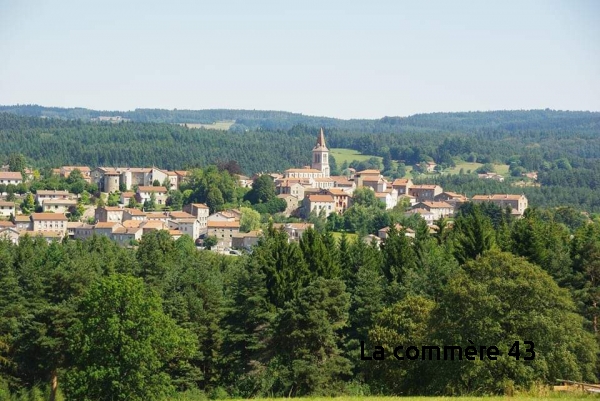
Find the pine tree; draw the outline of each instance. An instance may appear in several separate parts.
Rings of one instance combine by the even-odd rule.
[[[314,277],[322,277],[327,279],[339,277],[340,269],[335,256],[334,252],[331,248],[327,248],[321,235],[316,230],[308,228],[303,234],[299,243],[308,268]]]
[[[283,393],[293,396],[308,395],[318,390],[322,393],[335,393],[342,380],[349,377],[352,365],[342,354],[338,332],[346,325],[348,317],[349,297],[341,280],[330,280],[318,278],[299,293],[278,315],[275,322],[275,334],[273,340],[273,346],[279,357],[278,363],[282,365],[284,374],[277,385]]]
[[[464,263],[470,259],[475,259],[494,247],[495,245],[495,235],[490,220],[481,211],[476,204],[471,213],[459,216],[455,221],[453,230],[454,248],[454,254],[459,263]]]

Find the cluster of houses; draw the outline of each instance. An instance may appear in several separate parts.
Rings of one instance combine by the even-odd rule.
[[[269,174],[274,178],[278,197],[284,199],[288,205],[286,213],[307,217],[312,213],[322,214],[326,217],[333,213],[343,214],[352,204],[353,192],[358,188],[368,188],[374,191],[375,197],[381,201],[388,210],[403,202],[411,206],[408,214],[419,214],[431,225],[440,218],[452,216],[461,204],[469,201],[494,203],[503,208],[510,207],[514,215],[522,215],[529,203],[524,195],[497,194],[493,195],[479,195],[469,199],[463,195],[445,191],[438,185],[414,184],[411,179],[398,179],[391,181],[385,178],[379,170],[371,169],[357,172],[351,169],[348,176],[330,176],[329,151],[326,146],[323,130],[321,130],[314,148],[311,166],[289,169],[282,174]],[[427,168],[435,169],[435,163],[428,163]],[[498,177],[485,177],[494,179]]]
[[[147,212],[127,207],[131,198],[142,204],[153,197],[157,205],[165,205],[169,190],[178,188],[187,175],[187,171],[169,171],[156,168],[100,167],[94,169],[84,166],[64,166],[54,172],[66,179],[77,168],[85,181],[97,184],[101,192],[120,192],[120,206],[96,208],[94,218],[95,224],[80,222],[69,222],[65,214],[77,204],[76,196],[65,191],[38,190],[35,196],[44,213],[34,213],[30,216],[18,215],[15,203],[0,199],[0,237],[6,237],[16,243],[23,234],[40,235],[49,240],[66,237],[84,239],[94,235],[106,236],[125,246],[135,244],[147,232],[153,230],[167,230],[174,239],[187,234],[195,240],[212,236],[217,238],[217,249],[238,248],[249,248],[257,242],[261,235],[260,231],[240,232],[241,212],[235,209],[210,214],[207,205],[195,203],[184,206],[183,211]],[[503,208],[510,207],[514,215],[521,216],[529,205],[525,195],[496,194],[492,195],[477,195],[470,199],[463,195],[446,191],[438,185],[414,184],[411,179],[402,178],[391,181],[384,177],[379,170],[350,171],[346,176],[330,176],[329,153],[322,128],[312,151],[311,166],[287,169],[283,174],[272,173],[278,197],[286,201],[286,214],[307,217],[312,213],[326,217],[333,213],[343,214],[352,204],[354,191],[358,188],[369,188],[388,210],[401,203],[410,205],[406,215],[418,214],[430,225],[442,217],[451,217],[462,204],[469,201],[477,203],[490,202]],[[296,241],[312,223],[288,223],[279,225],[289,236],[290,241]],[[21,173],[0,171],[0,184],[18,185],[24,181]],[[250,187],[256,177],[238,176],[240,186]],[[385,227],[375,237],[383,241],[389,228]],[[436,168],[431,162],[428,168]],[[405,235],[412,235],[407,229]],[[11,221],[1,219],[11,217]]]
[[[34,213],[30,215],[15,214],[15,203],[1,201],[0,208],[7,216],[12,216],[12,220],[0,220],[0,238],[6,238],[16,244],[23,235],[40,236],[50,241],[61,240],[65,237],[84,240],[92,236],[105,236],[123,246],[134,246],[146,232],[157,230],[167,230],[173,239],[177,239],[183,235],[187,235],[196,240],[210,236],[217,238],[216,251],[224,251],[230,248],[250,248],[257,243],[262,234],[260,230],[244,233],[240,231],[241,212],[235,208],[210,214],[208,205],[200,203],[193,203],[184,206],[183,211],[146,212],[133,208],[128,208],[123,204],[115,207],[107,206],[97,207],[94,212],[94,224],[68,221],[66,214],[60,211],[54,212]],[[304,231],[314,225],[307,223],[289,223],[279,225],[288,235],[290,241],[298,240]],[[48,199],[63,199],[63,191],[37,191],[40,193],[53,192]],[[11,207],[5,210],[4,206]]]

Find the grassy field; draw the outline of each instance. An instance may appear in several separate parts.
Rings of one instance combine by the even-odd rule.
[[[188,123],[183,123],[179,125],[185,126],[192,129],[196,129],[200,128],[220,130],[227,130],[236,122],[233,120],[226,120],[222,121],[218,121],[211,124]]]
[[[506,396],[464,397],[415,397],[411,396],[405,397],[388,397],[366,396],[355,396],[325,397],[316,397],[294,398],[294,400],[303,401],[540,401],[563,400],[591,400],[600,398],[598,395],[583,393],[550,392],[547,396],[527,396],[519,395],[510,397]],[[265,401],[277,401],[290,400],[290,398],[256,398],[256,400]],[[176,398],[171,401],[192,401],[191,399],[185,398]]]
[[[338,166],[340,166],[345,160],[349,163],[355,160],[364,161],[370,159],[374,155],[364,155],[357,151],[352,149],[340,148],[330,148],[330,153],[335,159]],[[381,157],[375,156],[381,161],[382,159]]]
[[[483,163],[475,163],[471,162],[457,161],[455,167],[445,170],[444,173],[451,174],[459,174],[461,167],[466,174],[469,169],[473,174],[475,170],[483,165]],[[509,176],[509,166],[505,164],[494,164],[496,172],[497,173],[504,176]]]

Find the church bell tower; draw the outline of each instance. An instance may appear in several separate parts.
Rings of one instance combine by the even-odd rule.
[[[329,151],[325,144],[324,133],[323,128],[321,128],[316,144],[312,151],[313,155],[311,168],[319,170],[323,173],[323,177],[330,177],[329,156]]]

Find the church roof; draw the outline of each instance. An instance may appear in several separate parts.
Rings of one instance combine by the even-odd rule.
[[[326,146],[324,136],[324,131],[322,127],[320,130],[320,131],[315,147],[314,146],[313,150],[328,150]]]

